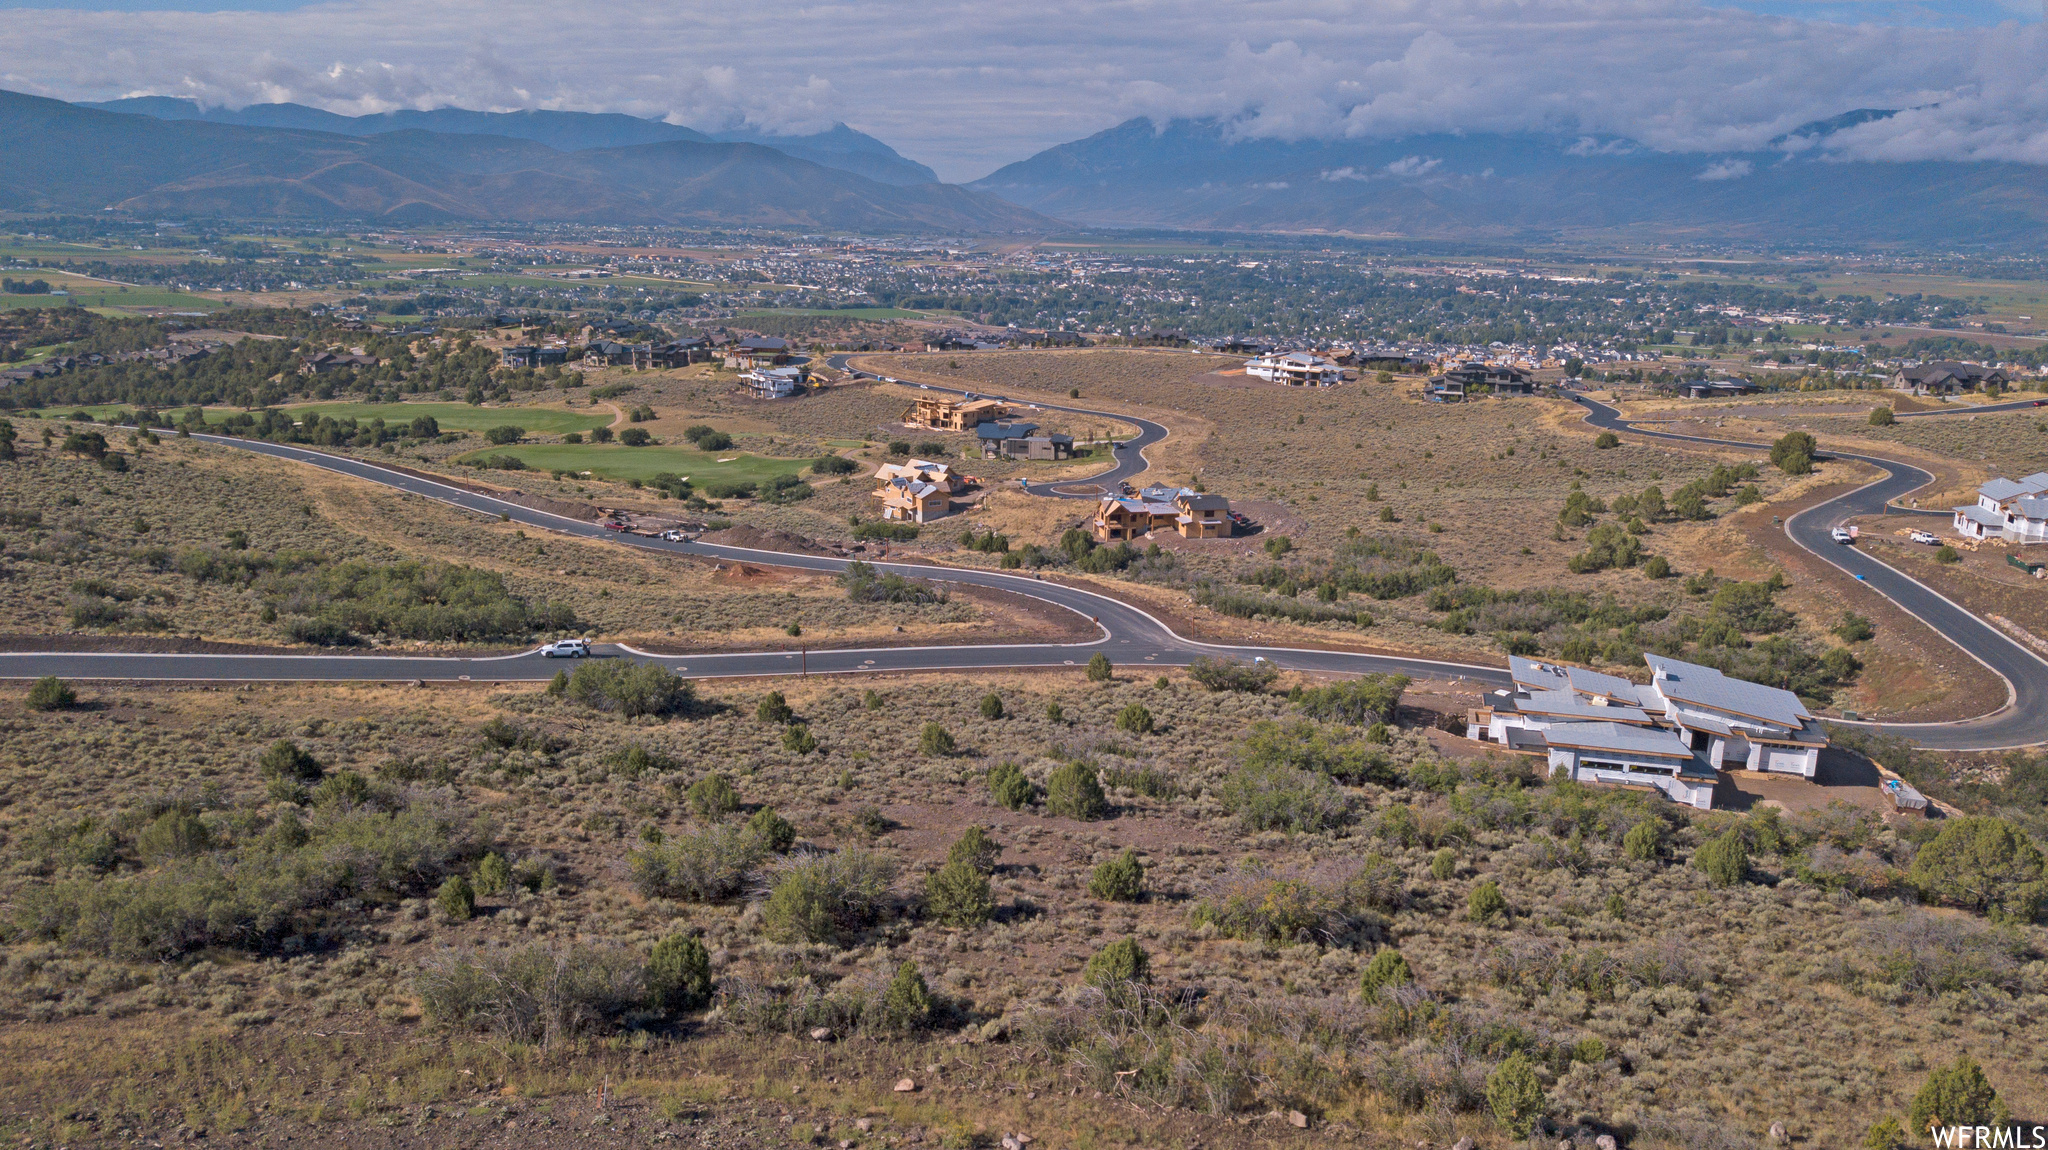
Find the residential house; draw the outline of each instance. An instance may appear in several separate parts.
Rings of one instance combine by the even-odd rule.
[[[1286,352],[1259,356],[1246,362],[1246,371],[1248,375],[1270,382],[1293,386],[1330,387],[1342,382],[1342,368],[1332,360],[1307,352]]]
[[[705,337],[695,336],[648,347],[646,366],[650,368],[677,368],[711,360],[711,345]]]
[[[1241,337],[1232,336],[1223,338],[1211,345],[1219,353],[1235,355],[1244,355],[1254,357],[1266,355],[1270,349],[1269,345]]]
[[[583,362],[590,367],[634,367],[647,352],[645,345],[628,345],[609,340],[599,339],[586,344]]]
[[[1428,397],[1439,402],[1463,401],[1475,392],[1489,391],[1499,395],[1534,395],[1536,386],[1533,376],[1514,366],[1466,362],[1458,364],[1428,382]]]
[[[1901,369],[1893,375],[1893,387],[1920,395],[1950,395],[1977,390],[1989,385],[2006,386],[2012,381],[2003,370],[1982,365],[1953,361],[1935,361]]]
[[[1680,385],[1688,398],[1698,399],[1735,397],[1755,393],[1761,389],[1748,380],[1730,378],[1687,382]]]
[[[517,345],[501,348],[501,366],[515,368],[531,368],[537,366],[539,347],[532,345]]]
[[[790,360],[790,347],[787,341],[775,337],[747,336],[733,343],[724,350],[724,365],[730,368],[747,369],[781,366]]]
[[[1227,500],[1220,496],[1196,492],[1188,488],[1169,488],[1160,486],[1145,489],[1133,495],[1103,497],[1099,503],[1093,526],[1096,540],[1106,543],[1131,541],[1163,528],[1170,529],[1187,538],[1207,538],[1228,537],[1233,529]]]
[[[922,425],[934,430],[963,432],[972,431],[984,422],[1004,420],[1012,414],[1012,410],[1001,402],[977,397],[970,393],[958,399],[938,396],[920,396],[905,416],[906,422]]]
[[[740,380],[741,386],[750,396],[760,399],[780,399],[792,397],[802,392],[806,381],[806,373],[803,367],[788,366],[769,368],[756,368],[743,373]]]
[[[1054,460],[1070,458],[1074,449],[1071,436],[1041,433],[1037,424],[1026,421],[984,421],[976,426],[975,432],[985,458],[1017,458]]]
[[[1189,345],[1190,340],[1186,333],[1177,329],[1154,329],[1141,332],[1133,337],[1133,343],[1138,345],[1169,347],[1184,347]]]
[[[1980,485],[1976,504],[1954,507],[1954,529],[1959,536],[1975,540],[2002,540],[2021,545],[2048,543],[2048,472],[2041,472],[2016,480],[1997,478]]]
[[[902,464],[884,463],[873,476],[886,483],[901,478],[913,478],[935,485],[948,494],[955,493],[963,489],[964,485],[960,478],[951,472],[949,465],[940,462],[923,460],[913,458]]]
[[[301,366],[304,371],[313,374],[323,374],[338,370],[377,367],[380,362],[376,356],[360,355],[324,351],[302,358]]]
[[[943,517],[951,512],[951,503],[945,488],[915,476],[900,476],[889,480],[873,495],[882,501],[884,519],[920,523]]]
[[[1519,752],[1545,755],[1552,777],[1652,788],[1679,803],[1710,810],[1718,769],[1738,769],[1815,776],[1819,752],[1829,743],[1823,728],[1792,692],[1728,677],[1715,669],[1654,655],[1644,656],[1653,676],[1648,684],[1637,684],[1619,677],[1512,656],[1509,662],[1514,688],[1494,692],[1487,704],[1468,713],[1467,737]]]

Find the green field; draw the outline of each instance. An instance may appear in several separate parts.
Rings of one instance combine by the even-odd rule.
[[[479,431],[503,425],[519,426],[529,432],[548,434],[588,430],[608,425],[614,417],[608,412],[578,413],[554,407],[477,407],[462,403],[438,402],[414,402],[375,404],[344,402],[294,404],[280,409],[300,420],[319,414],[336,419],[354,419],[363,424],[381,417],[387,425],[408,422],[419,415],[432,416],[444,431]]]
[[[64,307],[73,304],[91,309],[169,308],[195,311],[218,310],[228,306],[224,300],[185,293],[144,288],[131,288],[124,291],[118,287],[100,286],[65,296],[0,294],[0,308]]]
[[[617,445],[531,444],[485,449],[462,456],[456,461],[473,464],[485,457],[502,454],[517,457],[530,468],[542,471],[589,472],[593,477],[612,480],[649,479],[664,471],[687,479],[694,485],[748,481],[760,483],[780,474],[796,474],[808,466],[808,460],[764,457],[730,452],[712,454],[688,447],[663,445],[634,448]]]

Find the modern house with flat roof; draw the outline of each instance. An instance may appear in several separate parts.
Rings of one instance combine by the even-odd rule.
[[[806,369],[797,366],[754,368],[741,373],[740,386],[750,396],[761,399],[780,399],[795,396],[803,390],[806,380]]]
[[[1270,382],[1293,386],[1327,387],[1339,385],[1343,379],[1341,367],[1332,360],[1307,352],[1288,352],[1257,356],[1247,361],[1245,368],[1247,375]]]
[[[2048,543],[2048,471],[2015,480],[1997,478],[1980,485],[1976,504],[1954,507],[1954,529],[1959,536],[1975,540],[2001,540],[2022,545]]]
[[[1546,755],[1551,776],[1650,788],[1697,809],[1710,809],[1718,770],[1768,771],[1813,778],[1828,736],[1793,692],[1728,677],[1714,669],[1656,655],[1644,656],[1653,676],[1647,685],[1588,670],[1510,657],[1513,690],[1497,691],[1468,715],[1467,737],[1522,753]]]

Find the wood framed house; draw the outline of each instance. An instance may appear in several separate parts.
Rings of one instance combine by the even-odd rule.
[[[787,341],[775,337],[747,336],[731,344],[724,349],[723,362],[726,367],[744,370],[779,366],[787,363],[790,358],[790,346]]]
[[[902,464],[883,464],[873,477],[886,483],[901,478],[911,478],[932,484],[949,494],[958,493],[965,485],[960,477],[951,472],[949,465],[939,462],[917,459],[911,459]]]
[[[946,490],[936,484],[911,476],[903,476],[889,480],[873,494],[882,501],[882,516],[885,520],[924,523],[946,516],[951,510],[951,502]]]
[[[968,394],[959,398],[936,396],[920,396],[906,415],[906,421],[936,430],[962,432],[972,431],[985,422],[1005,420],[1013,414],[1012,409],[1002,402]]]
[[[1510,657],[1514,689],[1497,691],[1468,715],[1467,736],[1518,752],[1545,755],[1551,775],[1584,781],[1646,787],[1698,809],[1710,809],[1718,770],[1744,770],[1816,776],[1819,752],[1829,743],[1823,728],[1792,692],[1728,677],[1714,669],[1654,655],[1644,656],[1653,674],[1647,685],[1587,670]]]
[[[1195,492],[1187,488],[1152,487],[1131,496],[1106,496],[1101,499],[1093,523],[1094,538],[1103,543],[1128,542],[1161,529],[1171,530],[1186,538],[1219,538],[1233,534],[1228,501],[1220,496]]]
[[[2015,481],[1998,477],[1979,486],[1977,503],[1954,507],[1953,527],[1960,537],[1975,540],[2001,540],[2023,546],[2048,543],[2048,472],[2040,472]]]

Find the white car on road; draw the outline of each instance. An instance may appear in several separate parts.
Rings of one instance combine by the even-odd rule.
[[[1855,536],[1848,528],[1838,527],[1831,531],[1833,541],[1839,544],[1852,544],[1855,540]]]
[[[539,650],[540,656],[548,658],[562,657],[577,658],[588,657],[591,653],[589,641],[583,639],[566,639],[543,645]]]
[[[1915,543],[1931,546],[1939,546],[1941,542],[1937,536],[1929,532],[1916,530],[1909,534],[1909,539]]]

